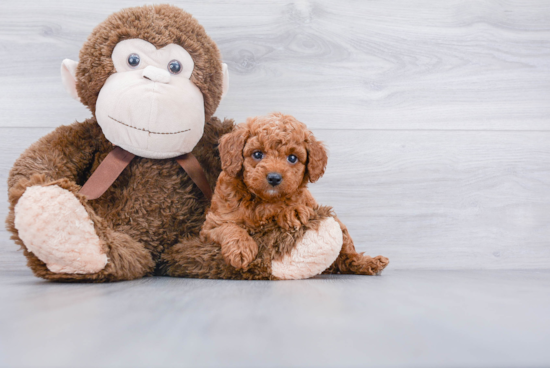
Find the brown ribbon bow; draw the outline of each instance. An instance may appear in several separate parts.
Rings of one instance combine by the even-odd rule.
[[[105,158],[80,190],[80,193],[86,196],[88,200],[93,200],[99,198],[114,182],[131,162],[135,155],[125,150],[120,147],[116,146]],[[212,200],[212,192],[207,180],[205,173],[196,157],[192,153],[188,153],[175,158],[178,163],[189,176],[191,179],[199,188],[208,200]]]

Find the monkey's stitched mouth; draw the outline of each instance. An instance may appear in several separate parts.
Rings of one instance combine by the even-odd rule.
[[[138,128],[124,123],[108,115],[108,117],[114,121],[127,127],[141,131],[147,132],[151,134],[157,134],[164,135],[177,134],[189,131],[192,129],[181,130],[183,131],[171,132],[153,132],[142,128]]]

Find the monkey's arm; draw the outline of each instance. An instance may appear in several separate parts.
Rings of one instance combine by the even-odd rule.
[[[101,144],[109,143],[103,137],[100,128],[95,121],[91,119],[82,123],[77,123],[67,126],[62,126],[42,138],[33,144],[17,159],[10,172],[8,180],[8,188],[10,192],[10,202],[14,205],[27,187],[35,185],[45,185],[61,179],[67,179],[79,185],[83,184],[92,165]]]

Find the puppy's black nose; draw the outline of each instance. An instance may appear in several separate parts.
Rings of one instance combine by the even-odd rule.
[[[282,177],[281,174],[277,173],[271,173],[267,174],[267,180],[270,185],[275,186],[279,185],[282,181]]]

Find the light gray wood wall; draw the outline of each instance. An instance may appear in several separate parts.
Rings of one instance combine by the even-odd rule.
[[[525,269],[550,268],[550,1],[505,1],[256,1],[172,1],[196,16],[217,43],[230,70],[230,91],[216,115],[242,121],[248,116],[283,110],[304,122],[328,145],[331,155],[326,176],[311,188],[320,202],[332,205],[347,225],[360,251],[389,256],[395,269]],[[0,1],[0,193],[0,218],[6,215],[6,181],[8,170],[19,154],[35,140],[60,125],[89,117],[88,111],[65,93],[60,81],[59,65],[64,58],[77,59],[79,49],[94,26],[117,9],[143,4],[135,1],[17,1]],[[4,230],[1,234],[0,268],[23,268],[24,260]]]

